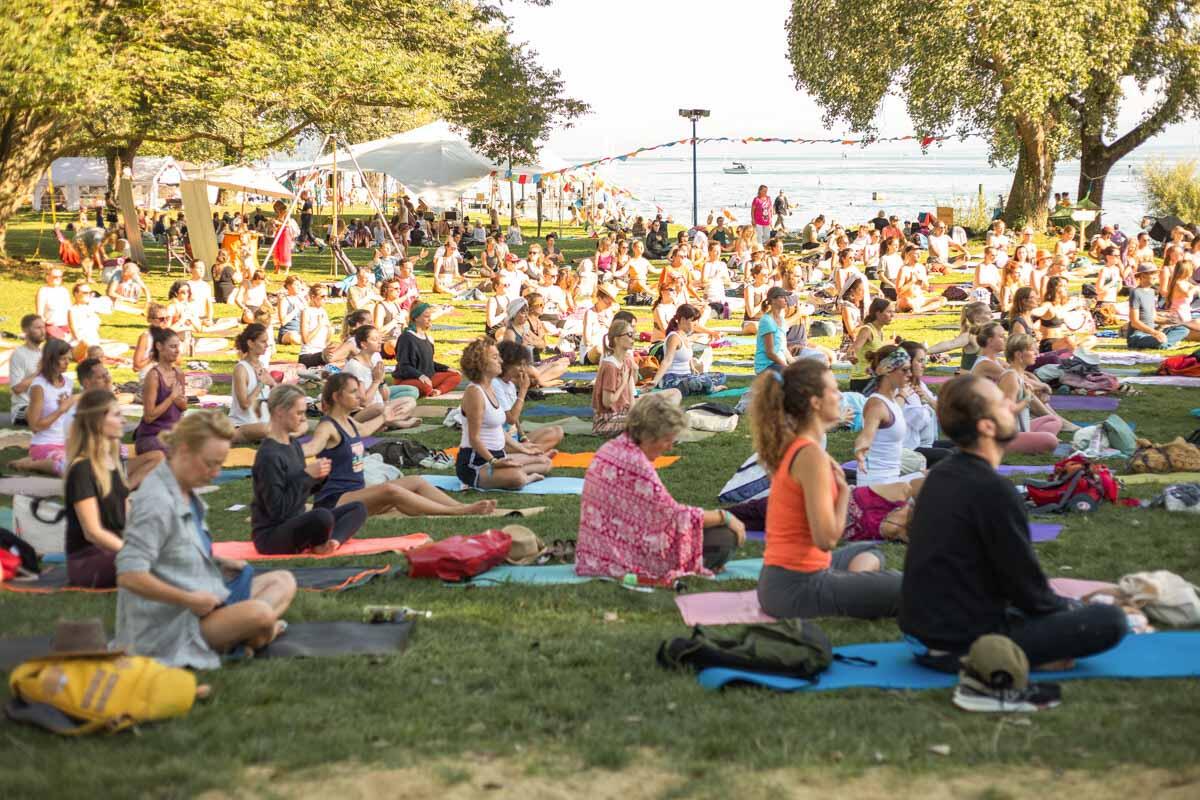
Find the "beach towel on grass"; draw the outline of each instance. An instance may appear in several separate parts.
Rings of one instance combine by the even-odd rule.
[[[481,490],[472,489],[472,491],[500,491],[536,495],[582,495],[583,478],[553,476],[529,484],[518,490],[503,490],[499,489]],[[440,474],[423,474],[419,475],[434,486],[444,491],[459,492],[469,490],[456,476]]]
[[[323,591],[338,592],[361,586],[379,577],[392,577],[398,573],[398,568],[390,566],[374,567],[348,566],[344,567],[313,567],[288,569],[295,577],[298,588],[309,591]],[[16,593],[45,594],[64,592],[106,593],[116,592],[115,588],[95,589],[69,586],[66,567],[54,567],[45,570],[34,581],[16,580],[0,583],[0,589]]]
[[[874,667],[836,661],[820,675],[817,683],[789,677],[718,668],[703,669],[697,676],[698,682],[707,689],[718,689],[729,685],[748,684],[781,691],[825,691],[862,687],[903,690],[950,688],[957,684],[957,675],[937,672],[920,666],[914,660],[910,646],[903,642],[883,642],[834,647],[834,654],[875,661]],[[1072,670],[1035,673],[1035,680],[1056,681],[1107,678],[1143,679],[1156,678],[1179,678],[1200,676],[1200,632],[1172,632],[1129,635],[1113,650],[1087,658],[1079,659]]]
[[[595,458],[596,452],[579,452],[569,453],[559,451],[552,460],[552,467],[566,469],[570,468],[579,469],[587,469]],[[656,459],[653,463],[656,468],[661,469],[670,466],[679,460],[680,456],[663,456]],[[445,452],[452,460],[456,457],[459,448],[448,448]]]
[[[414,533],[408,535],[393,537],[353,538],[346,542],[333,553],[321,555],[312,553],[272,555],[260,554],[256,549],[252,541],[222,541],[213,543],[213,553],[216,557],[249,561],[260,561],[286,559],[320,559],[396,552],[401,553],[426,545],[434,540],[425,533]]]

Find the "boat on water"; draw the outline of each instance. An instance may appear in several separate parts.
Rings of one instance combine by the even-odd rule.
[[[735,161],[730,166],[723,167],[723,172],[726,174],[749,174],[750,171],[744,163]]]

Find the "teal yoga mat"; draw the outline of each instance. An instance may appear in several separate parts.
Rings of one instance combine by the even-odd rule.
[[[490,491],[506,491],[514,493],[537,495],[581,495],[583,486],[583,478],[561,477],[554,476],[527,485],[519,490],[486,490]],[[455,475],[435,474],[424,474],[420,476],[434,486],[445,491],[466,491],[467,489]]]
[[[479,575],[466,582],[444,584],[450,586],[461,586],[474,585],[482,587],[506,584],[541,585],[565,585],[585,583],[599,578],[577,576],[574,563],[542,566],[523,566],[501,565]],[[762,559],[743,559],[727,563],[725,570],[715,576],[715,580],[722,581],[743,579],[756,581],[762,566]]]
[[[814,683],[790,677],[716,668],[702,670],[697,677],[700,684],[710,690],[732,685],[747,684],[783,691],[825,691],[862,687],[907,690],[917,690],[953,687],[957,682],[957,676],[926,669],[915,662],[909,645],[903,642],[883,642],[852,645],[834,648],[834,652],[843,656],[863,658],[878,662],[873,667],[836,662]],[[1119,646],[1105,653],[1078,661],[1075,669],[1062,672],[1038,672],[1032,676],[1035,681],[1058,681],[1105,678],[1128,679],[1200,677],[1200,632],[1128,634]]]

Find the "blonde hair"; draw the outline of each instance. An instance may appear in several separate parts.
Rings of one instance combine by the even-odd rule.
[[[93,476],[99,492],[99,500],[107,497],[113,489],[111,471],[99,468],[106,456],[117,472],[124,485],[125,473],[120,457],[120,440],[109,440],[103,434],[104,419],[118,399],[107,389],[94,389],[84,393],[77,403],[74,421],[69,430],[66,453],[68,468],[79,462],[86,462],[91,465]]]
[[[1027,334],[1022,333],[1018,333],[1009,336],[1006,342],[1005,351],[1005,357],[1010,363],[1015,355],[1026,350],[1034,345],[1035,341],[1033,337]]]
[[[979,327],[992,319],[989,304],[982,302],[970,302],[963,307],[960,316],[960,332],[969,332],[974,336]]]
[[[230,442],[235,436],[235,427],[226,414],[216,409],[194,411],[182,418],[171,431],[159,433],[159,438],[173,453],[179,446],[197,453],[209,439],[220,439]]]
[[[635,331],[633,324],[623,319],[618,319],[613,321],[604,337],[604,351],[606,355],[612,355],[615,349],[612,344],[617,337]]]

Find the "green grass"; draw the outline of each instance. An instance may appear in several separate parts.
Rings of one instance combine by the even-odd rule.
[[[190,796],[211,788],[238,794],[248,767],[271,768],[277,776],[346,761],[376,769],[430,763],[447,790],[470,781],[472,764],[486,758],[515,759],[544,774],[565,774],[579,766],[616,771],[652,759],[679,774],[681,796],[727,795],[764,770],[800,767],[851,777],[884,762],[908,776],[960,774],[983,767],[1087,770],[1101,777],[1115,765],[1174,768],[1195,762],[1194,744],[1186,734],[1200,714],[1200,686],[1194,681],[1069,683],[1062,708],[1032,717],[1030,727],[1001,727],[996,719],[957,712],[945,691],[906,693],[872,691],[782,695],[753,690],[706,693],[687,675],[667,673],[653,663],[659,641],[686,633],[669,592],[635,593],[604,582],[568,587],[446,588],[433,581],[400,579],[337,595],[303,593],[287,617],[292,620],[355,619],[364,604],[392,603],[433,610],[402,657],[244,662],[205,675],[215,694],[184,720],[147,728],[141,734],[70,741],[12,724],[0,728],[0,752],[5,758],[5,797],[84,796],[101,787],[104,796]],[[1167,568],[1200,582],[1194,522],[1172,514],[1107,506],[1091,516],[1064,518],[1067,528],[1058,541],[1038,546],[1048,574],[1112,580],[1135,570]],[[683,502],[711,507],[721,485],[751,450],[745,421],[734,433],[676,448],[683,459],[661,473],[669,489]],[[59,617],[100,616],[112,630],[114,595],[29,596],[0,593],[0,636],[46,634]],[[1161,441],[1194,429],[1195,390],[1155,389],[1122,401],[1121,415],[1138,423],[1138,434]],[[249,512],[224,509],[251,500],[249,482],[235,482],[208,496],[215,539],[245,539]],[[0,280],[0,328],[14,335],[40,281],[34,270],[11,267]],[[481,531],[482,520],[369,521],[363,536],[425,531],[436,537]],[[574,537],[578,520],[577,497],[546,497],[547,512],[529,522],[544,539]],[[894,622],[822,621],[835,643],[895,639]],[[953,334],[933,328],[955,324],[957,311],[898,321],[896,331],[933,342]],[[9,246],[15,255],[29,254],[37,238],[36,218],[26,218],[9,227]],[[114,315],[104,333],[132,344],[142,325],[138,319]],[[328,274],[329,259],[310,252],[296,257],[297,271],[311,280]],[[173,278],[162,276],[163,250],[150,248],[150,288],[160,297]],[[457,352],[470,332],[442,332],[439,354]],[[829,448],[841,460],[850,456],[852,434],[834,433]],[[461,310],[446,321],[482,329],[481,312]],[[433,447],[456,445],[458,433],[444,430],[422,438]],[[566,254],[576,259],[594,247],[586,238],[564,241]],[[567,450],[594,450],[600,440],[573,436],[564,444]],[[353,559],[362,564],[398,563],[397,555]],[[717,358],[746,357],[750,347],[722,350]],[[949,758],[929,753],[930,744],[952,744]],[[213,358],[213,371],[228,372],[233,360]],[[899,566],[904,550],[889,545],[888,556]],[[751,543],[741,556],[761,555],[761,545]],[[1098,422],[1100,414],[1078,413],[1071,418]],[[51,253],[52,237],[43,233],[42,254]],[[694,579],[692,591],[717,588]],[[20,455],[11,449],[0,455],[4,463]],[[529,505],[503,496],[506,506]],[[554,401],[582,405],[586,398]],[[988,796],[1009,796],[997,787]]]

